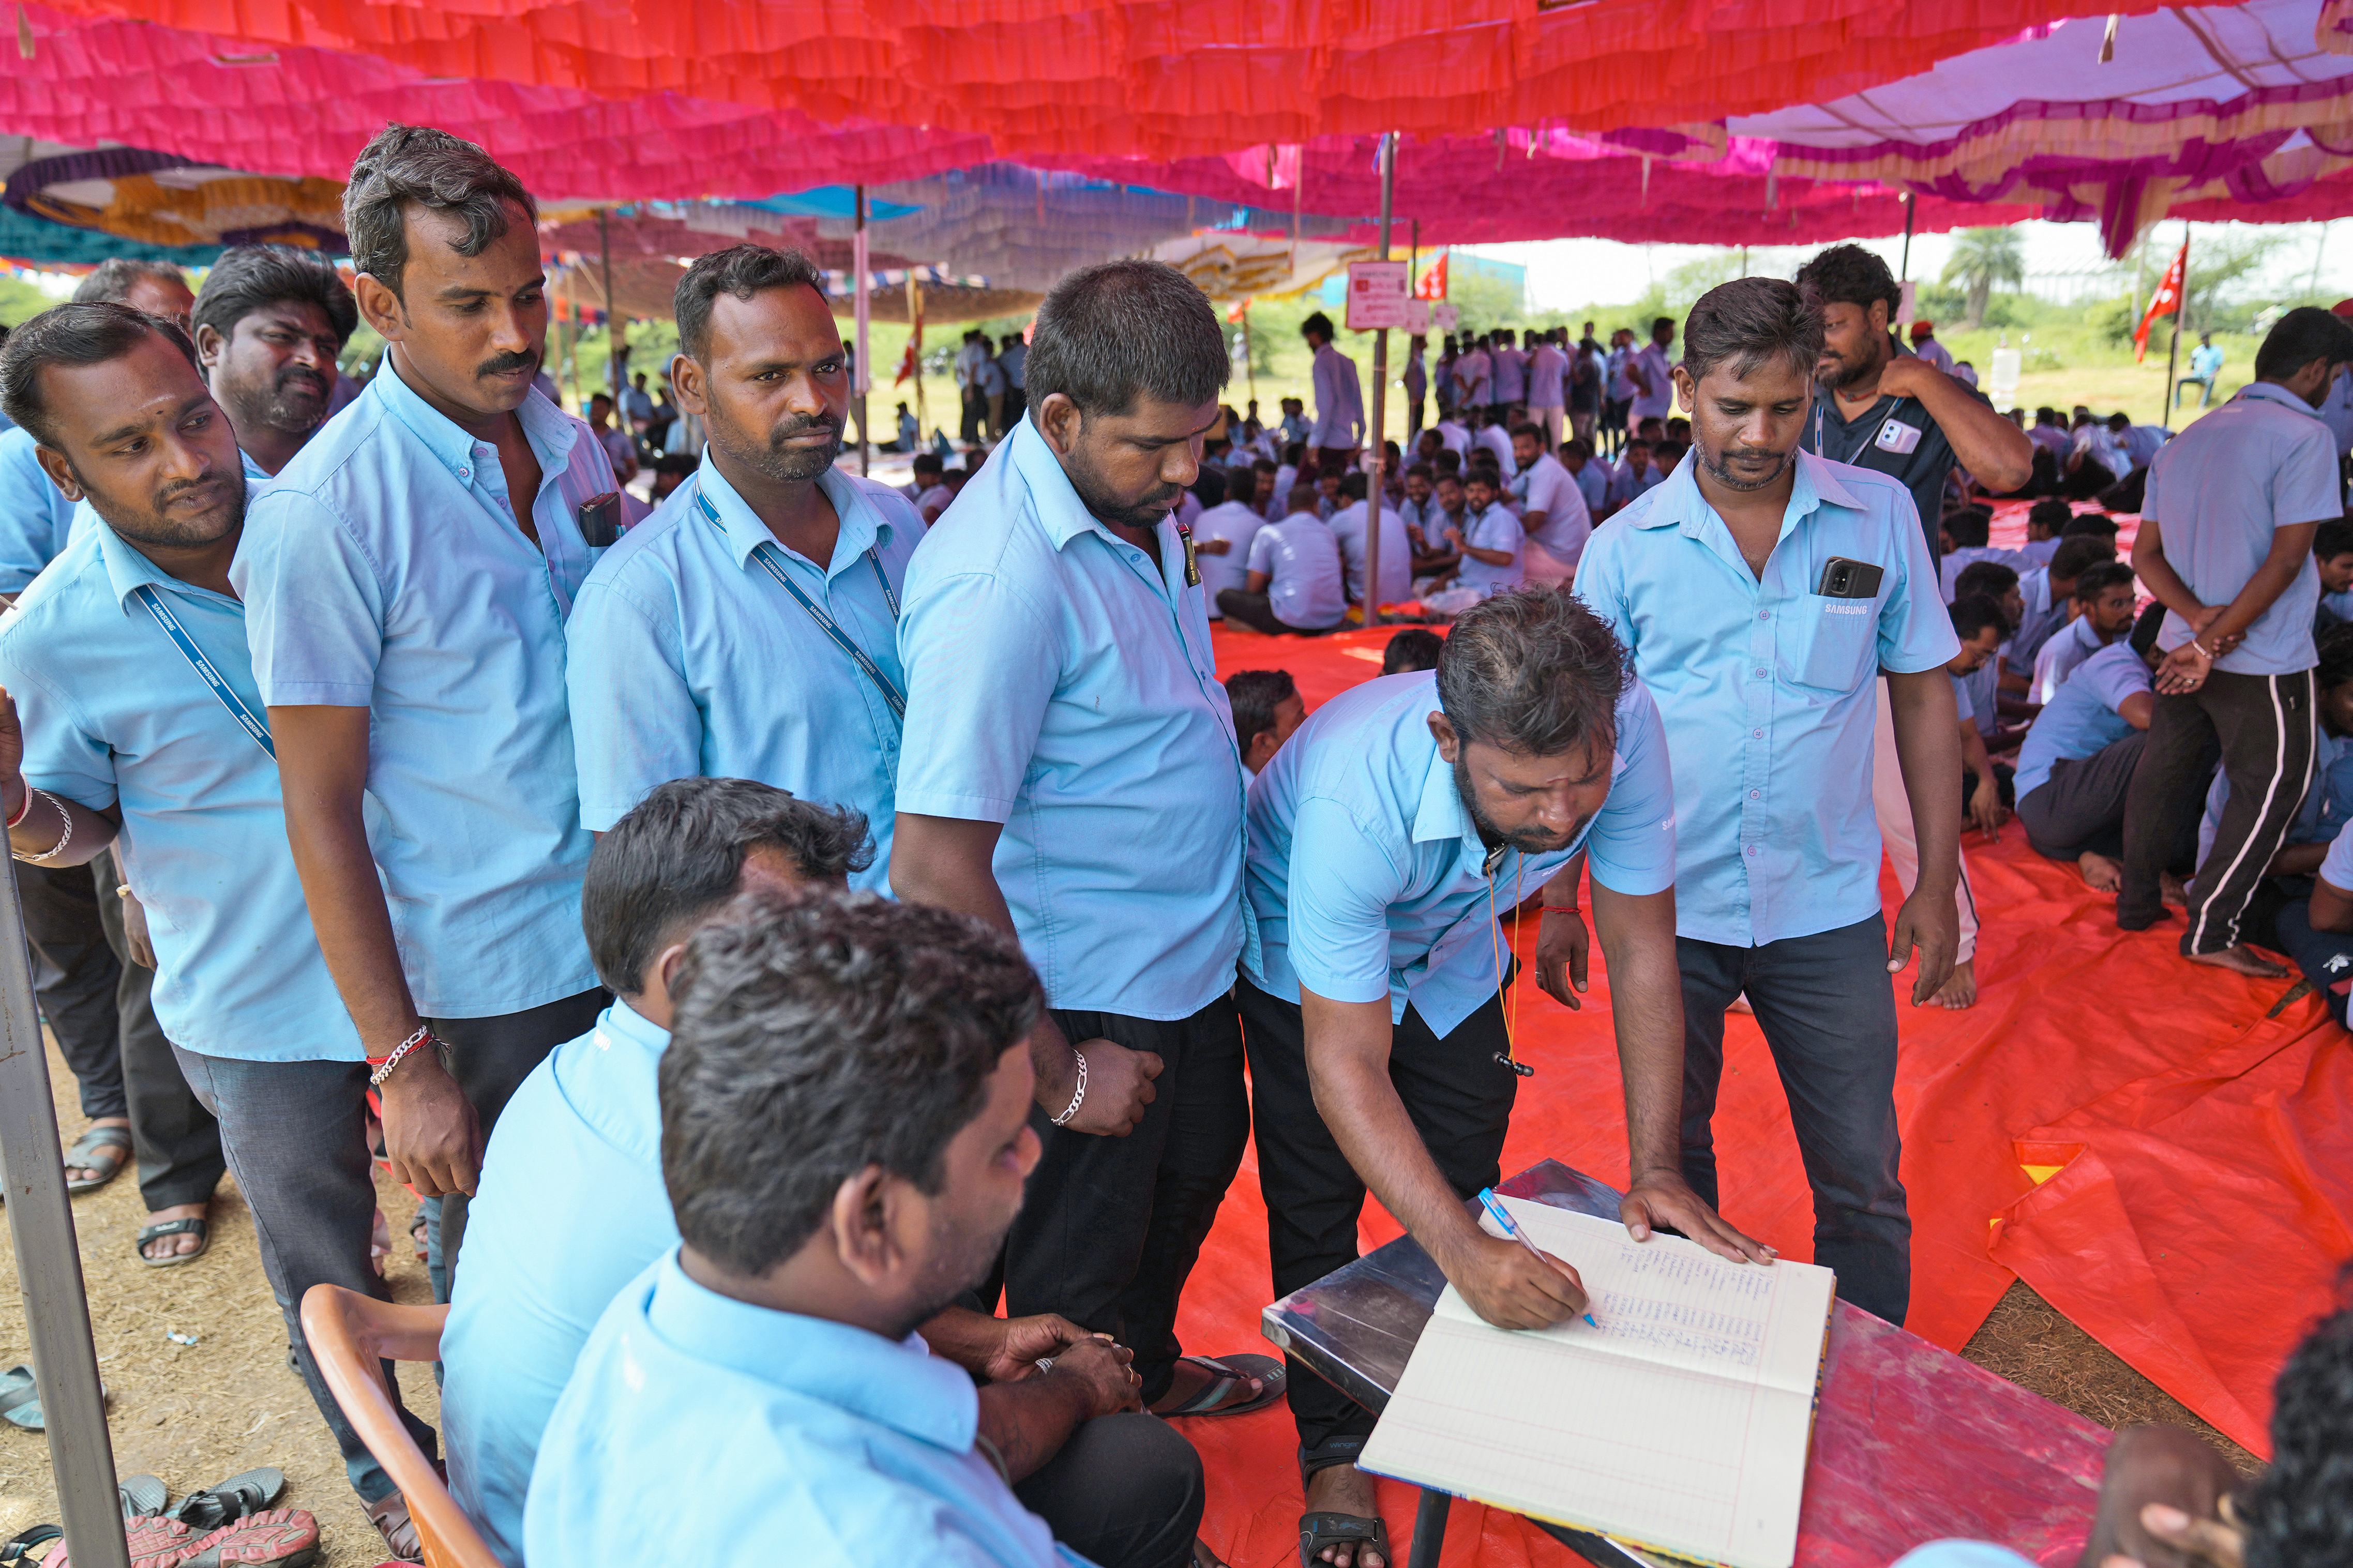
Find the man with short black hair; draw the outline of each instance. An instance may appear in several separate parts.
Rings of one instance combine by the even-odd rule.
[[[2353,517],[2322,521],[2316,532],[2313,552],[2321,588],[2320,608],[2338,622],[2353,621]]]
[[[548,313],[531,194],[480,148],[440,131],[389,125],[357,158],[343,199],[362,317],[388,342],[384,363],[358,401],[324,428],[256,500],[250,533],[233,567],[285,788],[287,828],[320,944],[378,1079],[390,1172],[426,1197],[438,1294],[445,1300],[484,1139],[509,1095],[550,1048],[586,1029],[606,1005],[578,928],[578,891],[593,839],[583,824],[565,687],[564,619],[610,531],[614,470],[588,427],[533,391]]]
[[[2132,630],[2137,611],[2137,581],[2130,567],[2111,558],[2094,563],[2078,576],[2069,602],[2070,625],[2047,639],[2036,655],[2029,699],[2036,706],[2047,705],[2077,668],[2099,649],[2111,645]],[[2076,543],[2095,541],[2069,541],[2070,549]]]
[[[622,1289],[588,1338],[541,1440],[522,1522],[529,1561],[595,1568],[642,1561],[646,1475],[666,1476],[665,1552],[697,1564],[747,1561],[774,1542],[811,1568],[912,1562],[1047,1568],[1091,1560],[1110,1568],[1178,1568],[1192,1559],[1203,1500],[1199,1457],[1163,1422],[1136,1413],[1138,1383],[1124,1348],[1062,1323],[997,1325],[1001,1348],[969,1358],[953,1337],[976,1324],[955,1303],[988,1276],[1039,1158],[1029,1037],[1044,1014],[1037,981],[1010,936],[955,914],[861,896],[795,899],[756,892],[689,940],[676,975],[675,1035],[658,1068],[660,1169],[681,1243]]]
[[[248,246],[226,249],[209,271],[193,309],[194,342],[215,398],[230,417],[249,474],[266,478],[279,473],[326,420],[338,371],[337,358],[358,321],[353,296],[331,265],[311,254],[279,247]]]
[[[958,910],[1019,936],[1040,972],[1051,1012],[1035,1033],[1034,1121],[1045,1151],[1006,1251],[1004,1286],[1008,1312],[1057,1311],[1095,1331],[1122,1331],[1135,1349],[1147,1402],[1181,1415],[1252,1406],[1271,1395],[1265,1378],[1226,1362],[1178,1355],[1176,1301],[1241,1156],[1249,1122],[1240,1032],[1229,991],[1244,940],[1240,896],[1244,775],[1228,695],[1219,683],[1197,561],[1167,515],[1197,471],[1230,367],[1223,328],[1197,286],[1164,263],[1125,259],[1067,274],[1041,303],[1030,348],[1029,415],[961,495],[955,522],[926,536],[908,569],[899,646],[909,685],[891,886],[902,899]]]
[[[1339,539],[1316,515],[1317,491],[1297,485],[1291,492],[1288,510],[1280,520],[1268,522],[1253,534],[1248,555],[1248,578],[1243,587],[1220,589],[1217,600],[1223,618],[1269,635],[1318,635],[1336,629],[1345,619],[1347,605],[1345,563]]]
[[[709,441],[696,475],[607,553],[586,581],[568,623],[566,675],[583,824],[602,833],[665,780],[695,775],[752,779],[860,812],[874,825],[877,852],[854,884],[886,889],[905,684],[897,645],[896,608],[910,559],[925,532],[917,513],[892,488],[836,468],[847,426],[851,375],[818,268],[805,255],[746,243],[701,257],[678,280],[674,302],[681,348],[671,370],[682,406],[705,420]]]
[[[2113,548],[2104,541],[2080,536],[2073,540],[2057,540],[2045,565],[2022,572],[2020,578],[2022,615],[2004,658],[2003,689],[2023,697],[2030,691],[2032,669],[2042,647],[2068,625],[2072,598],[2084,571],[2114,561]]]
[[[1318,471],[1338,472],[1353,466],[1363,437],[1365,420],[1362,389],[1355,362],[1333,346],[1334,328],[1331,320],[1319,310],[1303,322],[1300,331],[1313,356],[1311,374],[1317,413],[1306,443],[1315,450]]]
[[[1435,669],[1445,641],[1435,633],[1422,627],[1409,627],[1395,634],[1385,647],[1382,663],[1382,674],[1386,676]]]
[[[1544,584],[1564,581],[1574,576],[1577,562],[1593,528],[1582,492],[1567,470],[1552,454],[1542,430],[1525,423],[1511,433],[1514,466],[1508,485],[1534,554],[1526,558],[1525,570],[1529,581]]]
[[[1249,773],[1255,777],[1304,721],[1305,709],[1293,677],[1286,670],[1243,670],[1227,678],[1224,683],[1233,706],[1236,731],[1243,740],[1242,763]]]
[[[1258,936],[1237,992],[1246,1024],[1275,1294],[1309,1284],[1357,1257],[1357,1220],[1368,1185],[1478,1313],[1504,1328],[1542,1328],[1584,1310],[1585,1292],[1573,1269],[1481,1231],[1462,1202],[1495,1181],[1518,1080],[1504,1011],[1504,940],[1493,920],[1538,892],[1546,910],[1536,953],[1539,984],[1572,1009],[1588,984],[1577,889],[1587,864],[1611,984],[1633,1177],[1620,1212],[1634,1241],[1669,1225],[1725,1257],[1767,1262],[1770,1253],[1722,1222],[1678,1173],[1676,1122],[1683,1045],[1674,946],[1674,794],[1658,712],[1607,626],[1564,588],[1508,594],[1486,600],[1454,623],[1435,672],[1364,684],[1322,706],[1251,785],[1247,889]],[[1373,1415],[1295,1363],[1290,1393],[1306,1489],[1300,1557],[1360,1568],[1394,1568],[1369,1476],[1354,1468]]]
[[[1349,605],[1367,607],[1400,603],[1411,597],[1412,562],[1410,539],[1401,508],[1384,502],[1380,516],[1380,581],[1368,597],[1366,584],[1366,539],[1369,532],[1368,476],[1360,469],[1342,476],[1339,488],[1343,505],[1326,520],[1327,527],[1339,545],[1345,569],[1345,593]]]
[[[2161,449],[2152,468],[2131,562],[2141,581],[2170,612],[2158,645],[2168,651],[2155,678],[2156,705],[2129,796],[2118,920],[2126,930],[2145,929],[2163,915],[2159,878],[2184,820],[2195,821],[2203,795],[2202,760],[2219,742],[2232,798],[2194,883],[2181,952],[2194,961],[2269,978],[2287,972],[2242,946],[2240,921],[2296,812],[2310,774],[2315,730],[2313,624],[2320,588],[2311,544],[2319,524],[2344,515],[2335,439],[2316,412],[2340,366],[2353,361],[2353,328],[2328,311],[2308,306],[2289,311],[2268,334],[2255,359],[2256,380]]]
[[[1202,579],[1206,606],[1212,621],[1223,618],[1218,595],[1228,589],[1246,589],[1250,574],[1249,556],[1257,533],[1266,521],[1246,500],[1232,498],[1226,477],[1229,472],[1238,483],[1254,482],[1256,476],[1251,469],[1229,470],[1204,468],[1191,489],[1203,509],[1192,522],[1197,565]]]

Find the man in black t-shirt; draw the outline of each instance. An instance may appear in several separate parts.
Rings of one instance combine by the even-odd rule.
[[[1912,492],[1932,556],[1936,553],[1943,495],[1954,466],[1961,466],[1994,494],[2021,488],[2032,473],[2032,444],[2022,431],[1997,412],[1984,395],[1904,350],[1888,328],[1902,296],[1894,278],[1878,256],[1852,244],[1829,247],[1800,269],[1795,281],[1825,318],[1825,350],[1817,373],[1816,400],[1802,438],[1806,450],[1894,477]]]

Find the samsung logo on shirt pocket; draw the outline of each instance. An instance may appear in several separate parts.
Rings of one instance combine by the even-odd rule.
[[[1873,614],[1877,609],[1876,601],[1867,600],[1855,601],[1841,600],[1826,600],[1822,607],[1825,615],[1843,615],[1859,616]]]

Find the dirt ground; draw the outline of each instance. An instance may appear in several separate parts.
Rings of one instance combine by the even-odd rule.
[[[282,1323],[262,1274],[249,1216],[231,1181],[225,1181],[214,1208],[212,1249],[194,1266],[154,1270],[138,1262],[132,1243],[144,1215],[129,1170],[111,1184],[73,1203],[120,1474],[155,1473],[177,1496],[259,1465],[277,1466],[290,1478],[283,1506],[308,1509],[320,1519],[325,1568],[370,1568],[385,1556],[343,1478],[340,1458],[297,1375],[288,1367]],[[2257,1462],[2017,1282],[1964,1350],[1965,1357],[2108,1427],[2161,1420],[2194,1427],[2250,1472]],[[0,1424],[0,1539],[58,1516],[45,1438]],[[428,1279],[406,1241],[414,1199],[381,1175],[377,1190],[396,1242],[388,1277],[400,1301],[429,1301]],[[0,1368],[27,1360],[28,1351],[13,1250],[0,1238]],[[438,1394],[427,1368],[402,1368],[403,1399],[427,1421],[438,1423]],[[71,1077],[52,1051],[51,1078],[68,1139],[82,1128]]]

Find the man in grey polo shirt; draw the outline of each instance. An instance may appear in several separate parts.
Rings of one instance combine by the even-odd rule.
[[[2311,547],[2318,523],[2342,515],[2335,438],[2316,412],[2339,368],[2353,359],[2353,328],[2323,309],[2293,310],[2269,332],[2255,360],[2256,381],[2161,449],[2151,468],[2131,565],[2167,608],[2154,714],[2126,801],[2120,925],[2141,931],[2163,916],[2159,879],[2183,819],[2201,811],[2210,752],[2219,744],[2231,794],[2213,844],[2198,868],[2181,951],[2194,961],[2270,978],[2288,972],[2241,945],[2241,921],[2297,812],[2309,779],[2315,742],[2314,620],[2320,585]]]

